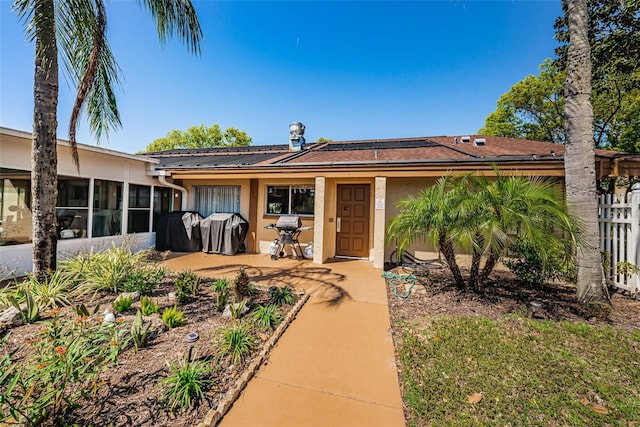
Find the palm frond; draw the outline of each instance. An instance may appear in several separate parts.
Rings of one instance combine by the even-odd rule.
[[[176,36],[184,42],[189,50],[196,54],[200,54],[203,35],[195,9],[190,0],[138,0],[138,3],[144,5],[151,13],[156,23],[159,39],[164,44],[171,36]]]

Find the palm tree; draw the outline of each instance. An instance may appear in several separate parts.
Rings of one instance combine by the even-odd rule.
[[[461,178],[443,177],[432,187],[425,190],[417,197],[410,197],[399,203],[400,213],[392,219],[389,228],[389,237],[399,239],[399,249],[402,250],[414,241],[425,240],[435,245],[443,254],[459,288],[469,288],[479,292],[507,247],[519,236],[534,244],[545,259],[549,245],[564,244],[563,235],[569,236],[569,244],[576,233],[576,222],[567,214],[562,195],[555,183],[539,178],[527,178],[519,176],[505,176],[495,169],[497,175],[495,179],[467,175]],[[455,250],[457,246],[471,253],[471,263],[469,276],[466,284],[456,261]],[[485,262],[481,268],[483,258]]]
[[[411,196],[399,202],[398,207],[400,211],[389,224],[388,235],[389,240],[398,239],[398,250],[403,252],[412,242],[423,241],[430,243],[442,253],[458,288],[464,289],[465,285],[464,280],[456,260],[456,254],[452,238],[453,230],[457,224],[457,217],[454,207],[459,201],[458,195],[462,187],[456,184],[456,180],[451,176],[444,176],[438,180],[436,184],[422,191],[417,197]]]
[[[69,134],[75,164],[79,171],[79,163],[75,141],[76,126],[82,110],[86,108],[91,131],[99,138],[120,125],[114,87],[118,82],[118,67],[106,41],[107,20],[104,0],[15,0],[14,8],[25,25],[25,30],[29,39],[35,42],[34,108],[32,150],[32,178],[33,274],[41,280],[56,267],[56,219],[55,210],[57,195],[57,149],[58,57],[59,53],[70,78],[76,82],[78,90],[70,119]],[[202,33],[194,7],[189,0],[137,0],[150,11],[156,23],[160,41],[164,42],[173,35],[177,35],[193,53],[199,53]]]
[[[590,98],[591,90],[591,67],[590,48],[588,36],[588,9],[586,0],[570,0],[565,4],[569,27],[569,44],[567,58],[567,69],[565,87],[565,133],[566,145],[564,153],[566,197],[569,208],[574,215],[582,220],[584,228],[581,244],[577,247],[576,260],[577,275],[576,277],[578,301],[583,304],[596,303],[608,303],[609,299],[603,276],[599,241],[594,143],[593,138],[593,111]]]

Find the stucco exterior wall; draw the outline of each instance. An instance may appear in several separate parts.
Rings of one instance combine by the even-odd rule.
[[[387,230],[390,222],[399,211],[397,206],[398,202],[406,198],[410,195],[418,196],[419,192],[435,184],[437,178],[421,178],[418,177],[414,178],[387,178],[386,205],[386,221],[385,230]],[[422,252],[430,253],[435,252],[435,248],[428,244],[417,242],[408,247],[409,251],[418,255]],[[392,241],[385,246],[385,260],[388,260],[391,253],[395,248],[395,243]]]

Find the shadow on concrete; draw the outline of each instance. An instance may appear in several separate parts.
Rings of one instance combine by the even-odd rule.
[[[305,289],[311,296],[320,299],[322,303],[332,306],[337,305],[346,300],[352,299],[348,292],[337,284],[345,280],[347,276],[335,272],[329,268],[317,266],[311,266],[307,263],[291,267],[271,267],[255,266],[239,263],[205,267],[192,270],[201,275],[224,277],[232,280],[243,265],[252,282],[265,286],[290,286]]]

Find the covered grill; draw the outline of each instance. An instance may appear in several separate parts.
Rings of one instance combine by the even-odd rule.
[[[274,260],[285,255],[284,249],[286,245],[291,245],[294,256],[302,258],[304,254],[298,239],[301,232],[307,230],[311,230],[313,227],[302,227],[302,222],[300,216],[290,215],[284,215],[279,217],[277,223],[264,227],[267,229],[275,229],[279,237],[274,240],[270,249],[271,258]]]

